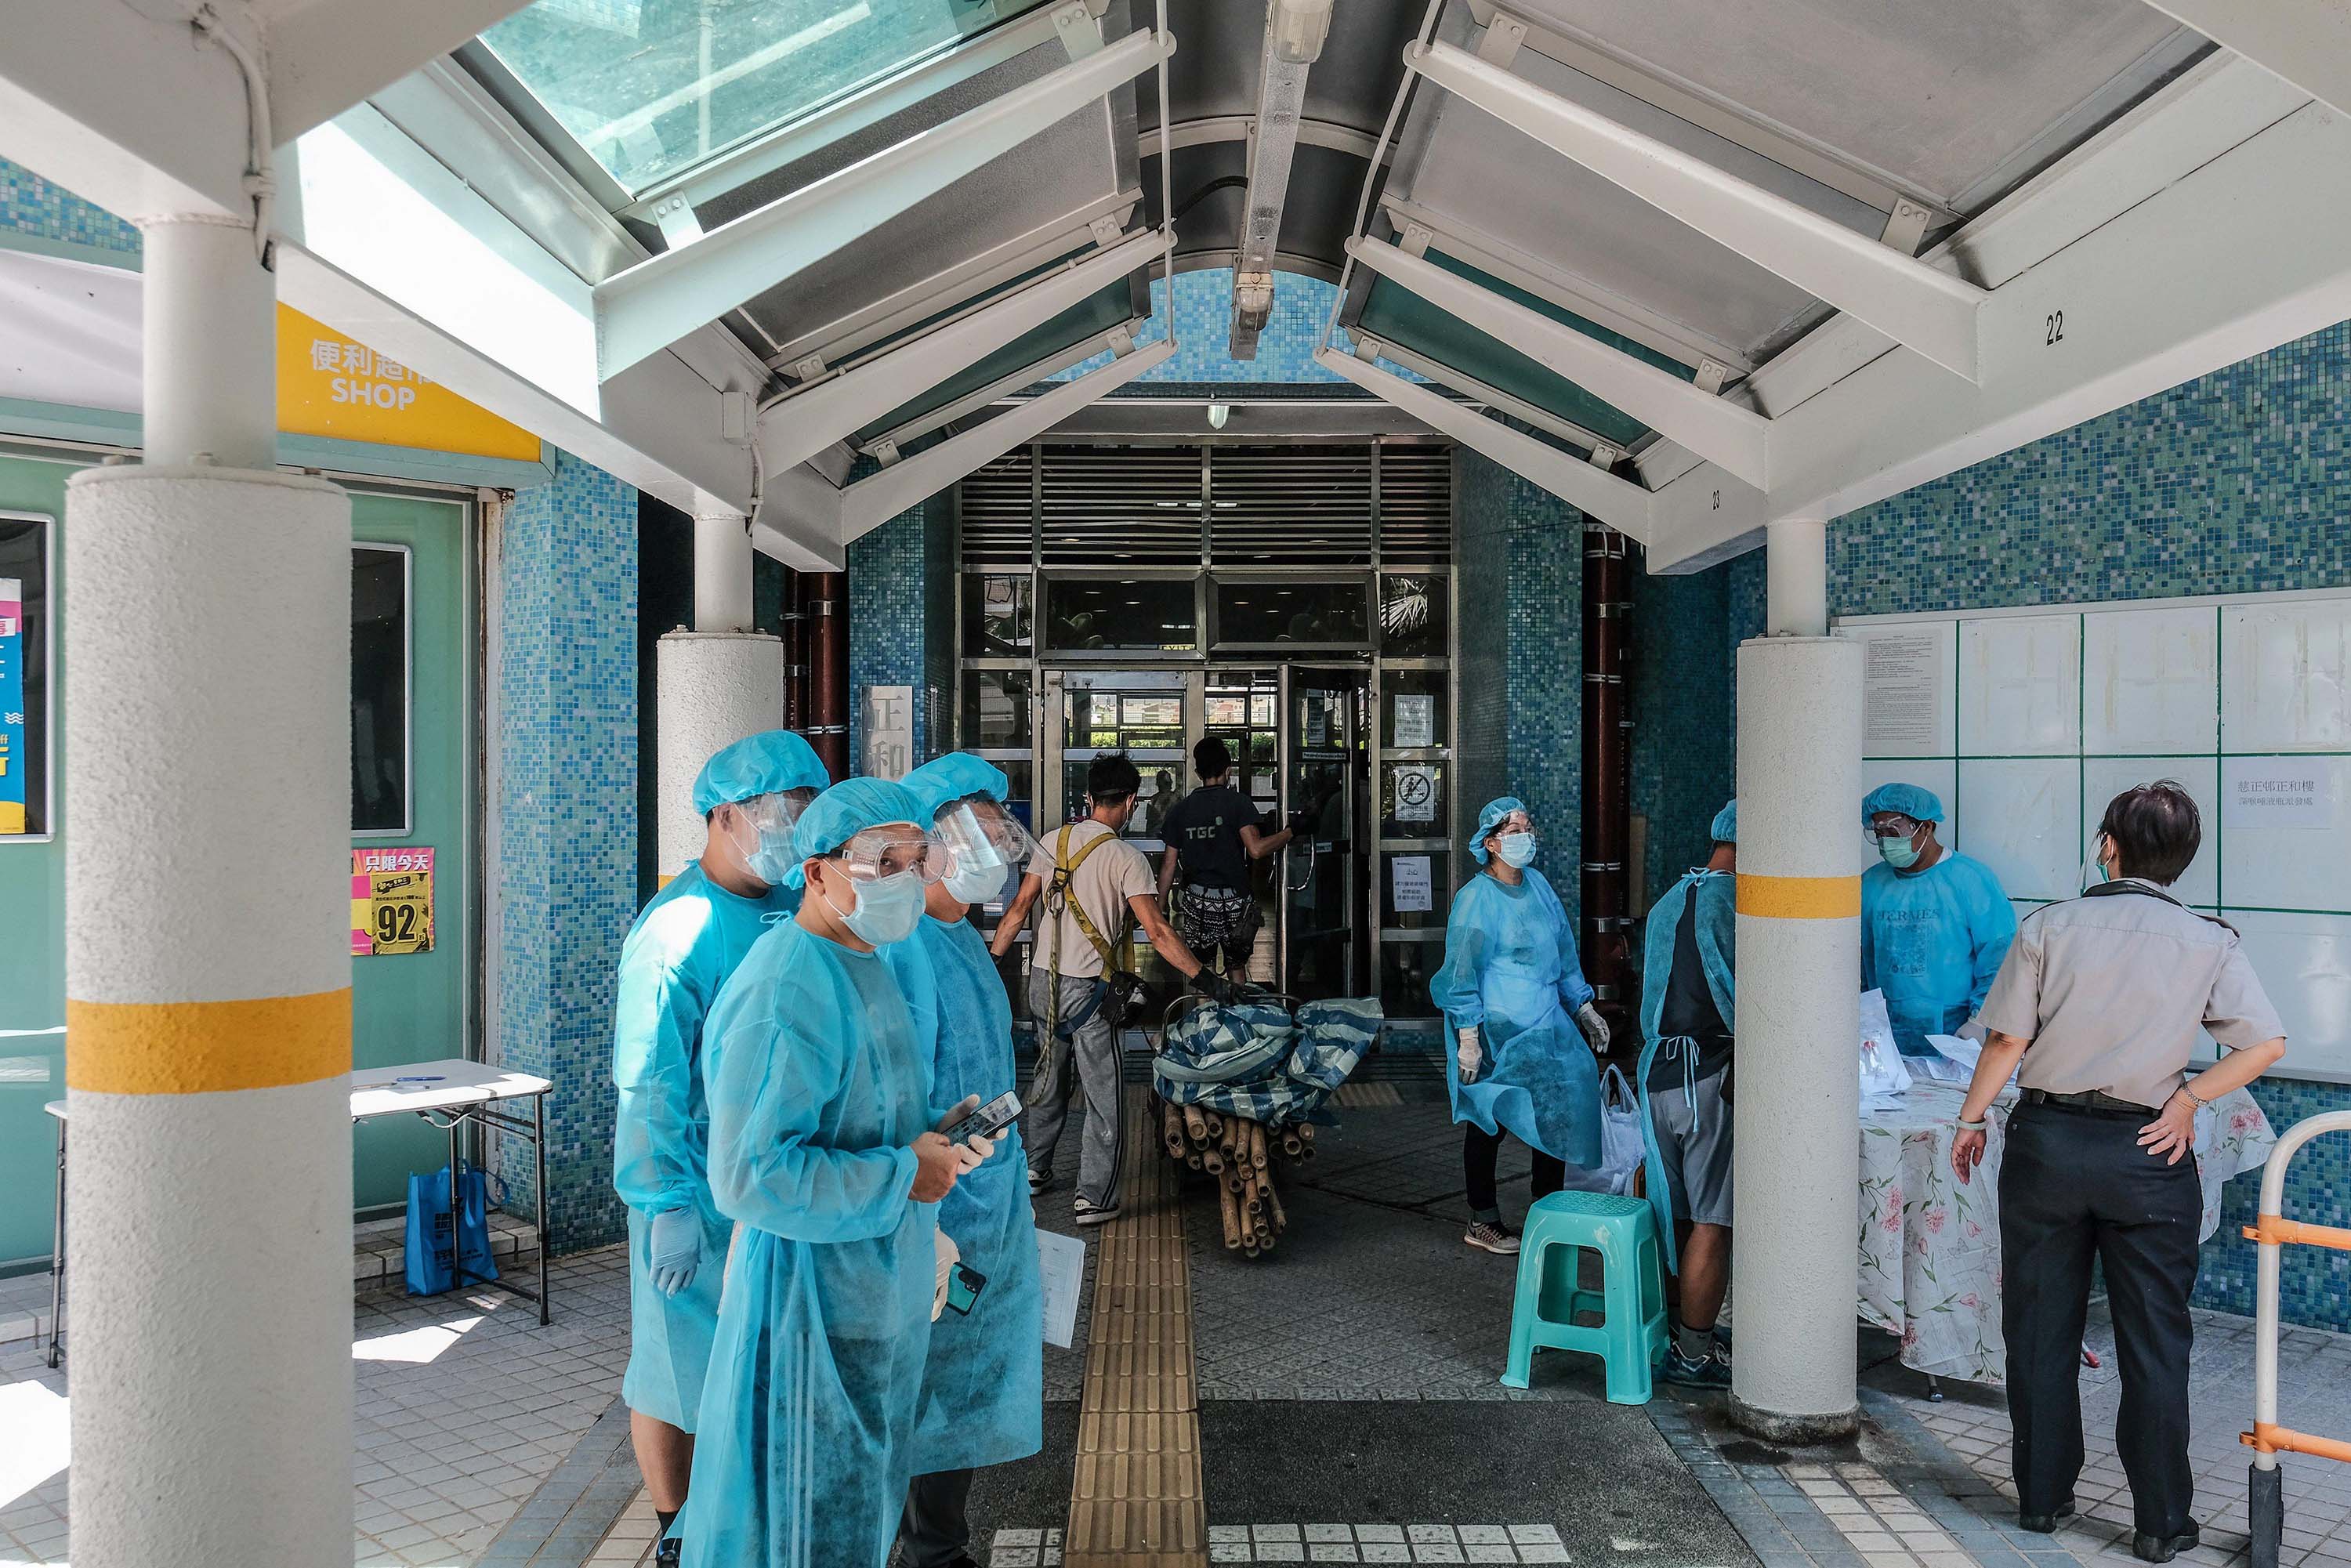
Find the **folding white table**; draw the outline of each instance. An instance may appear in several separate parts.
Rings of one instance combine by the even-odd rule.
[[[546,1218],[545,1107],[551,1082],[547,1079],[459,1058],[360,1070],[350,1074],[350,1112],[352,1122],[412,1113],[447,1132],[449,1151],[453,1288],[486,1284],[538,1304],[542,1326],[550,1321],[548,1280]],[[465,1272],[457,1249],[459,1176],[464,1169],[461,1131],[468,1123],[528,1139],[533,1149],[538,1262],[537,1291],[497,1279]],[[57,1122],[57,1185],[52,1259],[53,1305],[47,1362],[54,1369],[61,1359],[61,1311],[64,1293],[68,1101],[57,1099],[44,1107]],[[529,1099],[531,1116],[526,1121],[506,1103]]]

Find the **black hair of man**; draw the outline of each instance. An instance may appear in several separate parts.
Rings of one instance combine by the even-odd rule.
[[[1232,754],[1223,739],[1209,736],[1196,743],[1192,754],[1196,776],[1204,780],[1219,778],[1228,773],[1233,766]]]
[[[1099,754],[1089,766],[1087,793],[1095,807],[1116,806],[1134,796],[1139,790],[1141,780],[1139,770],[1127,756],[1121,754]]]
[[[2168,886],[2182,874],[2193,861],[2200,843],[2200,815],[2193,800],[2178,781],[2164,779],[2123,791],[2109,801],[2097,831],[2111,841],[2117,854],[2122,873]]]

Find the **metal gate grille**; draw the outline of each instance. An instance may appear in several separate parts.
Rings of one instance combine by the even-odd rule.
[[[968,564],[1028,566],[1035,548],[1037,452],[1034,448],[1022,448],[978,469],[960,482],[958,509],[963,557]]]
[[[1102,569],[1212,565],[1227,567],[1360,567],[1380,562],[1441,565],[1451,554],[1452,447],[1441,444],[1386,443],[1373,444],[1261,446],[1039,445],[1006,455],[960,483],[962,555],[968,567],[1026,566],[1035,558],[1047,567]]]
[[[1202,549],[1202,466],[1198,448],[1141,448],[1044,447],[1041,452],[1041,559],[1046,566],[1198,565]]]
[[[1373,524],[1373,450],[1370,446],[1209,447],[1210,559],[1222,565],[1278,559],[1284,564],[1368,565],[1371,559]]]

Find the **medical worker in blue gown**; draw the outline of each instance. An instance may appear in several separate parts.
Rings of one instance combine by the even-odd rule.
[[[1888,783],[1872,791],[1862,803],[1865,826],[1883,862],[1866,870],[1862,880],[1861,988],[1883,991],[1897,1047],[1905,1055],[1932,1055],[1927,1034],[1958,1034],[1980,1010],[2018,929],[2013,909],[1992,872],[1981,862],[1938,844],[1935,826],[1945,815],[1937,796],[1916,784]]]
[[[1455,898],[1448,922],[1444,963],[1430,989],[1457,1040],[1457,1071],[1448,1078],[1455,1120],[1465,1123],[1465,1172],[1472,1219],[1463,1239],[1470,1246],[1508,1256],[1520,1250],[1520,1237],[1501,1221],[1496,1183],[1500,1134],[1514,1134],[1532,1150],[1532,1192],[1538,1199],[1562,1188],[1565,1165],[1596,1166],[1602,1149],[1596,1054],[1605,1054],[1610,1034],[1577,962],[1575,941],[1561,902],[1543,875],[1531,866],[1540,846],[1531,820],[1520,800],[1504,796],[1484,808],[1468,850],[1482,869]]]
[[[681,1522],[684,1563],[705,1568],[882,1568],[912,1477],[909,1458],[938,1281],[935,1207],[991,1145],[955,1146],[938,1131],[928,1061],[898,985],[875,950],[912,937],[945,861],[913,797],[896,783],[860,777],[828,789],[799,818],[787,883],[805,890],[798,914],[762,936],[723,989],[705,1023],[704,1071],[710,1117],[708,1171],[716,1209],[737,1226],[699,1416],[689,1502]]]
[[[1718,1319],[1729,1282],[1732,1215],[1732,1116],[1729,1098],[1734,1053],[1736,801],[1723,807],[1712,821],[1710,858],[1678,879],[1655,904],[1646,923],[1641,1019],[1645,1043],[1637,1070],[1645,1142],[1646,1190],[1657,1221],[1665,1266],[1677,1284],[1674,1339],[1658,1371],[1667,1382],[1715,1390],[1730,1386],[1726,1344],[1718,1336]]]
[[[934,1323],[911,1453],[914,1470],[899,1538],[904,1568],[943,1568],[971,1562],[967,1503],[976,1468],[1025,1458],[1041,1448],[1042,1295],[1037,1238],[1016,1122],[994,1157],[960,1179],[939,1207],[938,1226],[966,1265],[987,1281],[967,1315],[949,1310]],[[996,766],[967,754],[949,754],[916,768],[902,779],[949,856],[947,875],[929,887],[926,912],[913,939],[881,950],[908,1000],[919,1047],[929,1054],[935,1102],[975,1096],[984,1104],[1016,1088],[1009,1001],[985,940],[968,916],[971,906],[1005,896],[1036,851],[1029,834],[1004,806],[1008,780]]]
[[[777,729],[736,742],[710,757],[695,779],[692,803],[708,828],[703,854],[672,878],[641,913],[624,943],[618,977],[613,1064],[617,1098],[612,1178],[629,1211],[632,1348],[622,1388],[640,1467],[664,1531],[684,1500],[702,1384],[716,1324],[728,1226],[713,1207],[705,1169],[707,1115],[700,1071],[705,1019],[721,987],[771,921],[789,917],[799,896],[780,884],[793,860],[790,831],[799,814],[830,780],[811,747],[797,734]]]

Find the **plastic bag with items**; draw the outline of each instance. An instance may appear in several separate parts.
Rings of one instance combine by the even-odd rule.
[[[1898,1050],[1884,993],[1874,989],[1861,994],[1859,1058],[1861,1109],[1864,1113],[1891,1108],[1912,1085],[1912,1077]]]

